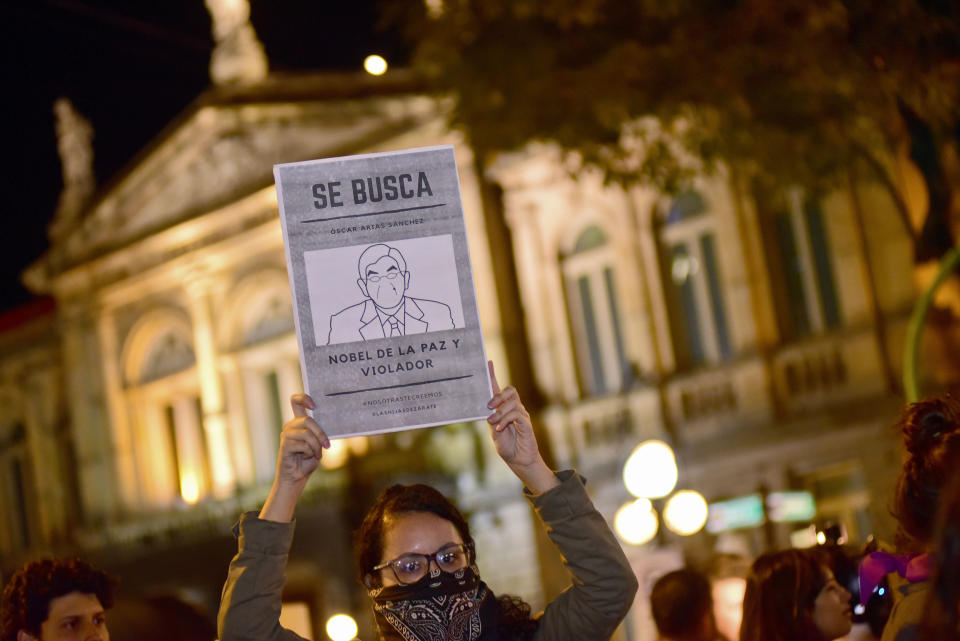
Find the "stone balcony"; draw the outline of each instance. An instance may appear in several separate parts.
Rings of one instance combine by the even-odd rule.
[[[816,337],[780,348],[772,357],[773,391],[787,416],[802,416],[842,402],[881,394],[885,391],[882,364],[875,336],[870,328]]]
[[[665,383],[664,392],[669,419],[678,439],[683,443],[693,443],[711,439],[748,424],[762,423],[771,419],[773,407],[769,393],[769,375],[762,359],[756,356],[718,365],[711,369],[677,376]]]
[[[583,399],[567,405],[554,404],[544,411],[544,420],[550,433],[552,445],[557,464],[561,467],[575,466],[585,473],[600,466],[612,465],[618,469],[637,443],[649,438],[664,438],[663,424],[658,391],[653,387],[641,387],[614,395]]]

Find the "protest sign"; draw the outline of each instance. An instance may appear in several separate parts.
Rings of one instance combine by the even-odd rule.
[[[491,390],[473,280],[453,146],[443,146],[276,165],[274,169],[305,389],[316,402],[315,418],[331,438],[377,433],[485,418]]]

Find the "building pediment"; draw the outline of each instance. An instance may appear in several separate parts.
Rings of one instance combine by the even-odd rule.
[[[437,100],[418,93],[324,99],[305,96],[267,100],[267,96],[251,96],[251,103],[234,97],[219,104],[198,104],[164,132],[156,142],[131,163],[126,172],[113,182],[76,222],[53,238],[49,252],[34,267],[46,274],[44,280],[77,265],[235,201],[273,183],[273,164],[351,153],[436,118],[441,113]]]

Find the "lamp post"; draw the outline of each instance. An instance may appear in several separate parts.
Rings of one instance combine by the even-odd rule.
[[[623,471],[623,480],[627,489],[636,499],[621,506],[614,519],[614,528],[620,538],[630,545],[642,545],[653,539],[658,533],[660,520],[651,500],[669,496],[663,508],[662,520],[668,529],[682,536],[689,536],[701,530],[707,521],[707,504],[703,496],[693,490],[680,490],[671,495],[676,486],[679,475],[675,455],[669,445],[660,440],[648,440],[638,445],[627,459]]]

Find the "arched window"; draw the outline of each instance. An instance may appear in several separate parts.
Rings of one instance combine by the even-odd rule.
[[[629,361],[625,351],[614,270],[615,257],[603,230],[597,226],[590,226],[581,232],[570,251],[561,258],[565,292],[570,316],[574,348],[582,388],[586,394],[599,395],[620,390],[629,373]]]
[[[174,308],[161,308],[143,315],[132,327],[125,340],[122,359],[128,405],[136,426],[137,437],[135,441],[140,481],[147,499],[158,507],[167,506],[178,496],[189,504],[197,501],[209,492],[212,478],[197,381],[191,326],[186,314]]]
[[[675,197],[669,205],[658,212],[658,234],[662,275],[674,349],[678,369],[724,360],[731,356],[732,350],[725,302],[718,260],[713,218],[709,213],[708,202],[697,191],[689,190]]]
[[[183,333],[172,328],[151,340],[148,350],[143,356],[143,362],[136,379],[141,384],[151,382],[188,369],[194,365],[195,359],[192,343]]]
[[[799,190],[792,190],[785,198],[758,198],[767,249],[771,257],[771,272],[773,296],[780,331],[785,340],[801,338],[841,327],[841,308],[836,288],[828,235],[820,202],[813,198],[805,198]]]
[[[228,338],[228,352],[238,367],[226,375],[227,391],[236,407],[241,408],[233,417],[234,424],[246,425],[246,434],[233,433],[233,449],[239,480],[244,483],[267,482],[272,478],[281,427],[291,412],[287,399],[292,394],[302,391],[292,304],[287,276],[282,270],[267,266],[248,274],[233,286],[228,297],[230,305],[225,314],[223,332]]]

